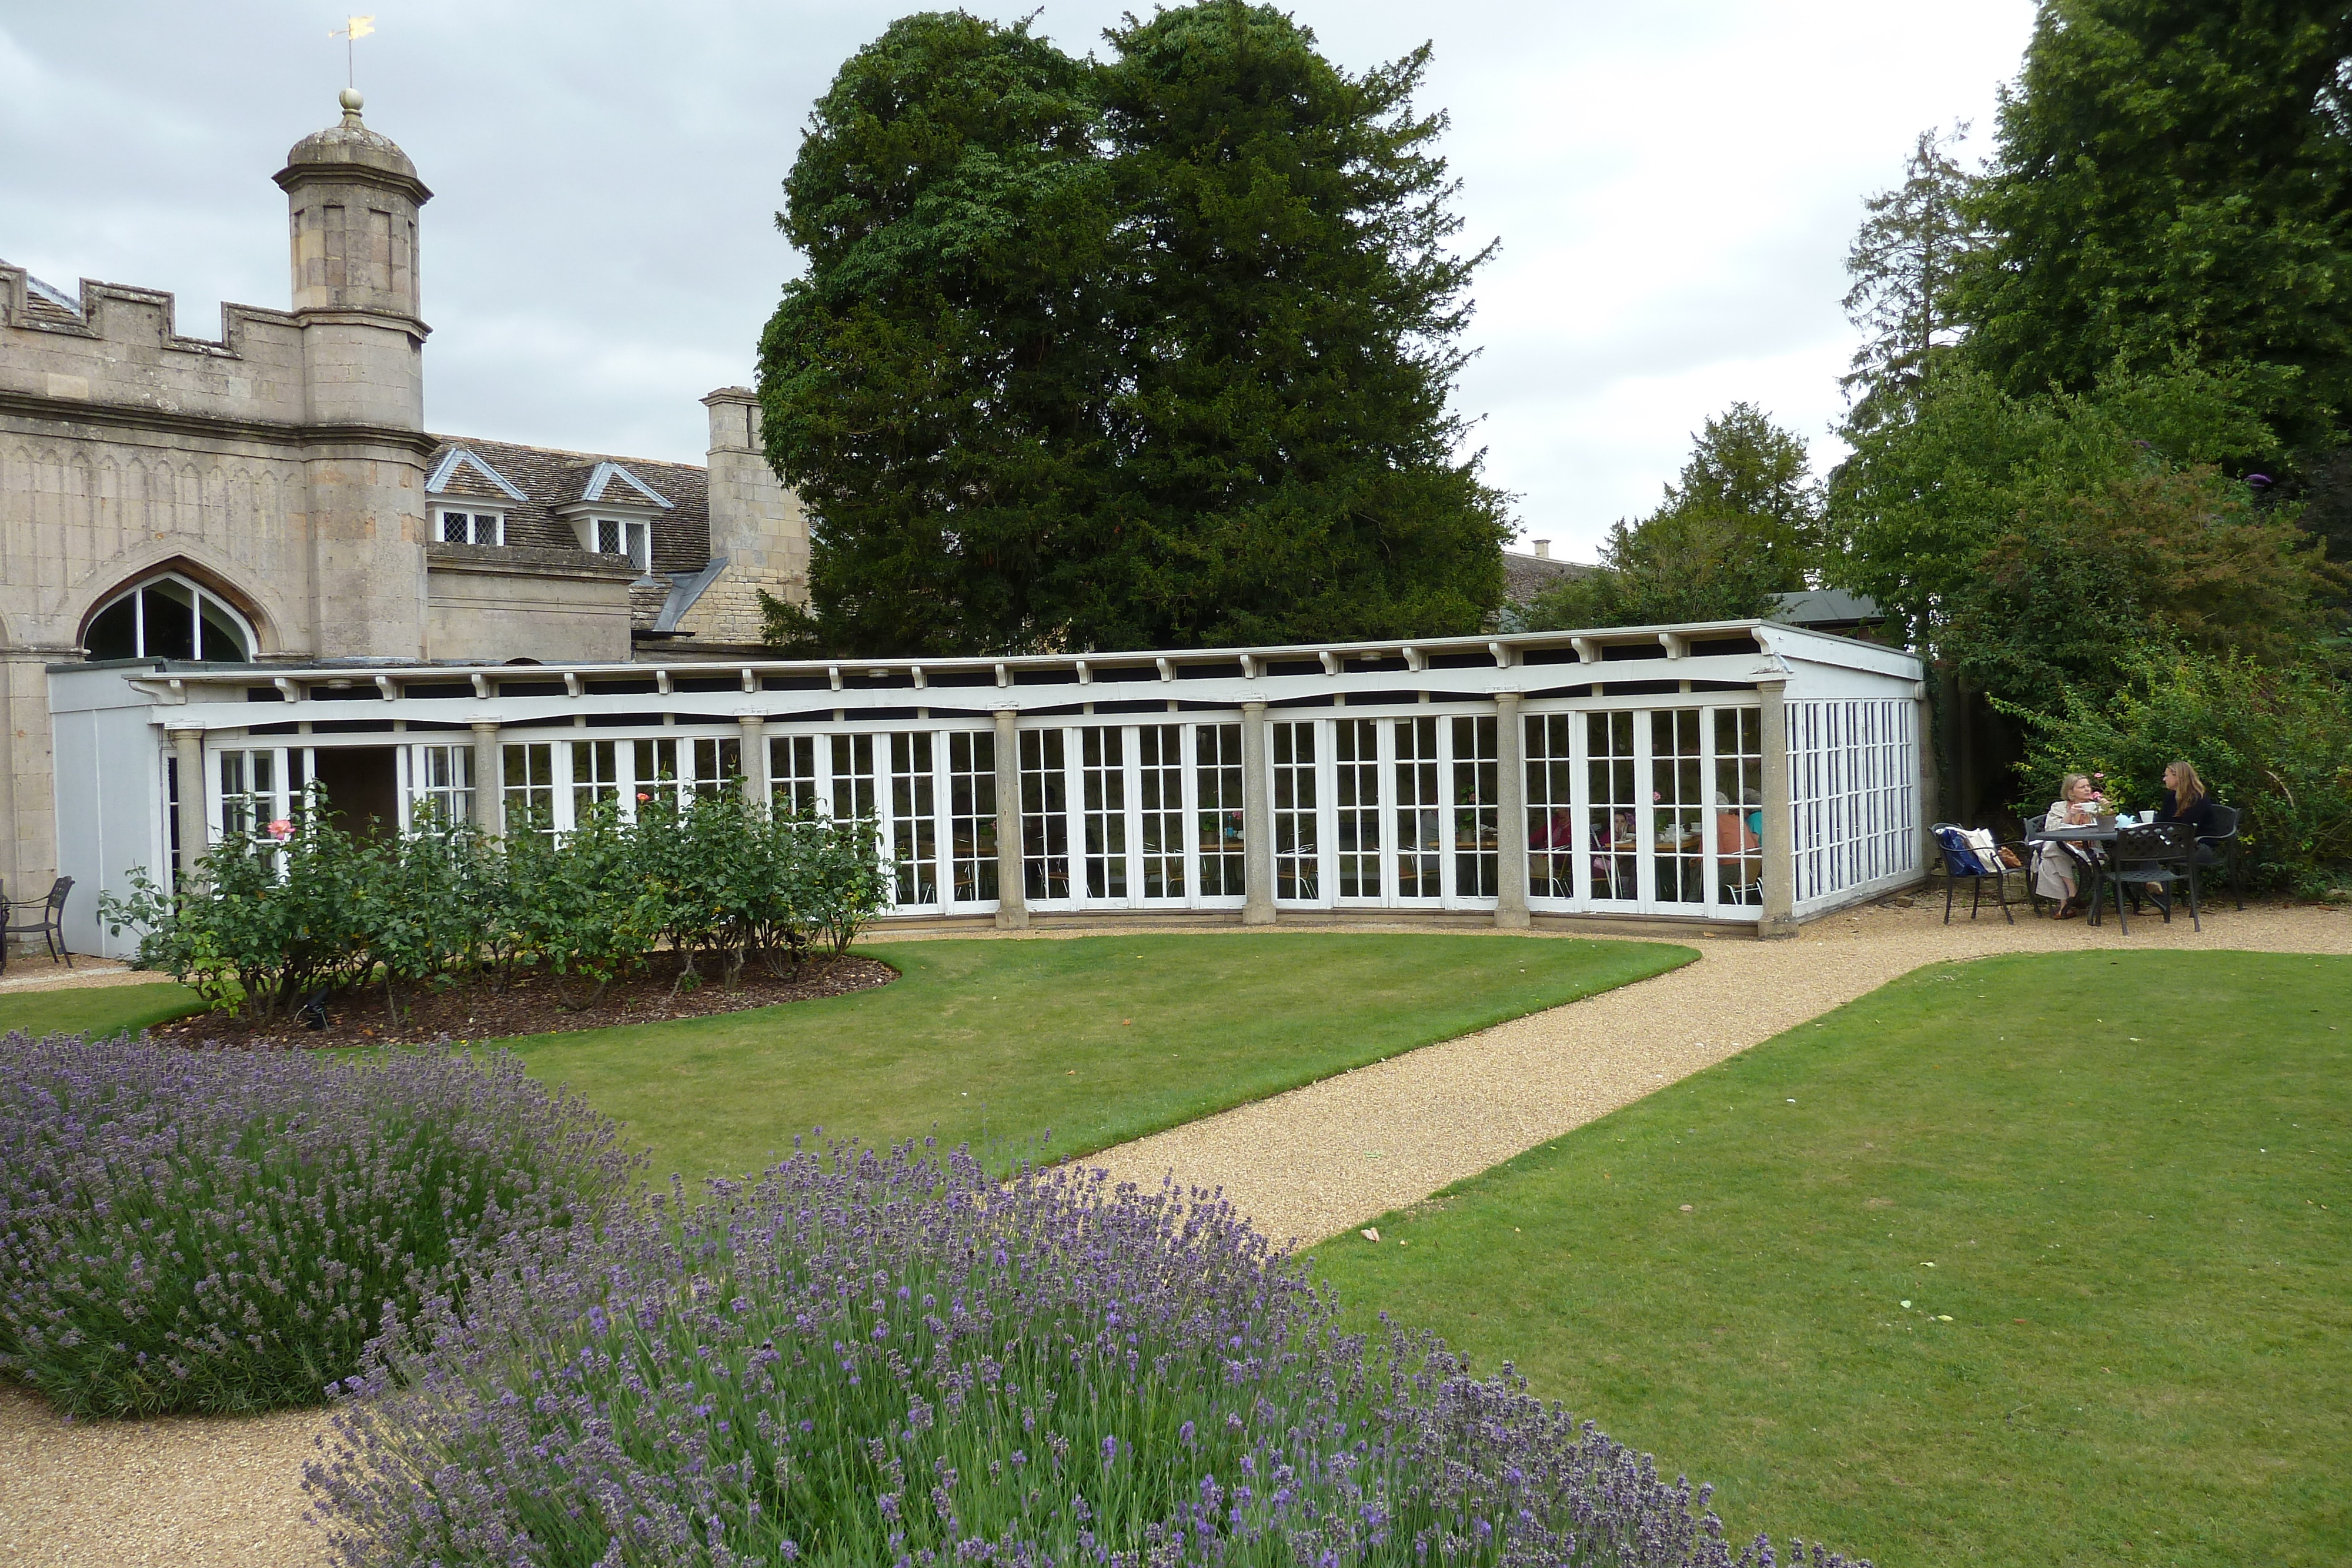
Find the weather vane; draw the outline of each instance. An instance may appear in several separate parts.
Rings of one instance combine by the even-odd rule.
[[[355,52],[353,47],[357,39],[372,35],[374,30],[374,17],[371,16],[352,16],[347,17],[347,28],[330,33],[330,38],[341,37],[347,43],[347,87],[355,88]]]

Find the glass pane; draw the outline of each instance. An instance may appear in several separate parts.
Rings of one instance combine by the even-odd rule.
[[[1272,795],[1276,898],[1315,901],[1320,896],[1319,824],[1315,723],[1271,725],[1270,737],[1274,770]]]
[[[1122,899],[1128,895],[1127,823],[1122,730],[1107,727],[1089,727],[1080,730],[1081,752],[1080,763],[1087,895],[1094,898]]]
[[[1651,771],[1654,898],[1660,903],[1701,904],[1706,902],[1706,825],[1701,787],[1700,714],[1695,710],[1659,710],[1650,714],[1652,751]]]
[[[137,598],[136,594],[124,597],[94,618],[86,635],[87,656],[92,660],[135,658],[140,654],[137,638]]]
[[[193,592],[184,584],[167,580],[152,583],[142,591],[144,624],[144,656],[180,659],[194,659],[195,615]]]
[[[1070,895],[1069,832],[1065,732],[1056,728],[1040,731],[1024,731],[1018,735],[1024,891],[1030,899],[1065,899]]]
[[[251,652],[244,634],[224,606],[207,595],[201,599],[201,657],[206,661],[230,663],[249,663]]]
[[[1398,898],[1435,898],[1441,894],[1440,865],[1443,845],[1443,800],[1439,787],[1436,718],[1428,716],[1394,722]]]
[[[1381,832],[1376,721],[1344,719],[1334,722],[1335,797],[1337,810],[1338,896],[1378,899],[1382,894],[1381,857]]]

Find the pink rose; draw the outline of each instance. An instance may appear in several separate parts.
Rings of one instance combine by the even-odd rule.
[[[640,802],[649,802],[652,798],[649,793],[640,792],[636,795],[636,800]]]
[[[281,842],[291,837],[292,827],[291,821],[281,819],[271,821],[267,828],[271,836]]]

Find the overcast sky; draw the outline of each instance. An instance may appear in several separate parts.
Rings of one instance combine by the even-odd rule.
[[[1514,493],[1522,533],[1586,559],[1611,521],[1652,507],[1706,416],[1746,398],[1806,434],[1822,465],[1854,337],[1843,318],[1843,258],[1865,194],[1892,183],[1918,130],[1969,118],[1981,152],[1998,85],[2013,77],[2032,23],[2032,0],[1301,0],[1294,11],[1339,64],[1356,70],[1433,41],[1423,107],[1445,110],[1467,245],[1498,236],[1502,252],[1475,285],[1475,360],[1458,391],[1495,482]],[[404,146],[436,194],[422,220],[428,423],[438,432],[694,462],[708,443],[702,392],[751,379],[755,337],[797,261],[772,221],[809,108],[844,58],[912,5],[866,0],[672,0],[659,6],[583,0],[562,6],[354,0],[375,9],[377,33],[357,46],[368,123]],[[176,291],[181,331],[213,338],[222,300],[286,307],[285,197],[269,181],[294,140],[334,120],[344,68],[341,6],[268,0],[80,4],[0,6],[0,256],[70,291],[81,277]],[[1130,4],[1022,0],[967,7],[1005,20],[1039,9],[1037,28],[1079,54]]]

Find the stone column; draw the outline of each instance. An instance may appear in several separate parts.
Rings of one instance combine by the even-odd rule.
[[[1791,807],[1791,783],[1788,755],[1784,681],[1759,682],[1762,758],[1762,899],[1759,936],[1769,937],[1793,935],[1798,927],[1793,913],[1796,836]]]
[[[1266,704],[1261,701],[1243,704],[1242,738],[1244,894],[1244,925],[1274,925],[1277,917],[1274,899],[1273,841],[1265,714]]]
[[[1528,857],[1525,804],[1523,750],[1524,731],[1520,713],[1522,694],[1507,692],[1496,695],[1497,742],[1498,894],[1494,924],[1502,928],[1528,928],[1531,923],[1528,902]]]
[[[168,731],[176,756],[179,788],[176,811],[184,873],[181,885],[191,890],[201,885],[202,878],[194,869],[210,848],[207,819],[203,728],[186,727]]]
[[[1022,838],[1017,715],[1013,709],[998,709],[994,716],[995,733],[994,750],[999,899],[996,925],[1001,929],[1024,929],[1030,923],[1026,905]]]
[[[740,754],[743,794],[758,814],[764,816],[770,810],[772,792],[771,759],[764,730],[764,717],[761,716],[739,716],[738,721],[740,733]]]
[[[485,835],[496,836],[503,831],[502,762],[499,722],[493,720],[476,720],[472,722],[474,774],[473,822]]]

